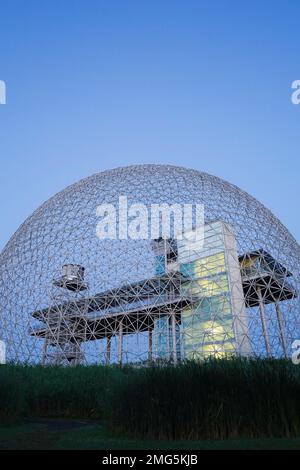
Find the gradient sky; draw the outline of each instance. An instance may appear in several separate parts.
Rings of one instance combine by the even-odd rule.
[[[300,107],[291,103],[291,83],[300,77],[300,2],[296,0],[268,1],[199,1],[61,0],[0,0],[0,79],[5,80],[7,88],[7,105],[0,105],[0,199],[1,217],[0,250],[28,215],[53,194],[79,179],[105,169],[137,163],[168,163],[202,170],[226,179],[255,196],[277,215],[299,242],[300,238],[299,202],[300,138]]]

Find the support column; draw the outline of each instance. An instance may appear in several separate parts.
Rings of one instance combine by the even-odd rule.
[[[172,312],[171,317],[171,321],[172,339],[172,351],[173,363],[176,364],[177,364],[177,357],[176,332],[176,316],[175,312]]]
[[[257,291],[259,302],[259,307],[261,320],[263,333],[265,344],[266,350],[268,357],[271,357],[271,352],[269,336],[268,334],[266,321],[264,304],[262,296],[260,287],[257,287]]]
[[[45,337],[42,353],[42,365],[45,365],[47,355],[48,343],[48,338],[46,335]]]
[[[153,331],[150,327],[149,332],[149,342],[148,359],[150,361],[152,361],[153,357]]]
[[[120,320],[119,327],[118,344],[118,360],[119,364],[122,364],[123,348],[123,325],[122,320]]]
[[[283,350],[284,356],[286,358],[288,357],[286,339],[284,326],[284,322],[281,310],[279,306],[278,302],[275,302],[275,306],[276,312],[279,328],[280,339]]]
[[[111,337],[109,334],[106,339],[106,364],[108,365],[110,364],[111,354]]]

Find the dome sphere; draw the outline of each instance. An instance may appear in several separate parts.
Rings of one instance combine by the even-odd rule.
[[[254,198],[237,187],[217,177],[190,169],[166,165],[137,165],[105,171],[86,178],[68,187],[44,203],[24,222],[6,245],[0,256],[0,339],[6,342],[7,361],[38,363],[100,363],[109,362],[134,362],[152,360],[177,360],[235,353],[277,357],[290,355],[293,340],[300,338],[298,285],[300,281],[300,249],[298,243],[276,217]],[[213,230],[228,230],[236,246],[229,249],[224,241],[223,253],[215,251],[181,263],[177,260],[176,275],[165,265],[161,275],[157,270],[157,257],[153,251],[153,240],[101,239],[97,236],[97,207],[104,204],[118,206],[120,196],[126,196],[129,204],[144,204],[148,209],[154,204],[203,204],[205,226]],[[168,288],[176,277],[178,291],[171,304],[158,292],[152,297],[154,289]],[[240,262],[241,274],[236,275],[227,255],[234,251],[234,263]],[[220,288],[222,270],[229,273],[228,288]],[[229,266],[218,269],[210,263],[222,263],[226,258]],[[195,272],[205,268],[209,272],[195,279]],[[253,270],[258,264],[265,267],[265,272]],[[194,273],[187,276],[183,271],[188,266]],[[237,333],[236,320],[243,324]],[[162,334],[168,345],[163,346]],[[212,276],[217,287],[212,288]],[[152,292],[145,296],[145,288]],[[187,286],[182,294],[181,285]]]

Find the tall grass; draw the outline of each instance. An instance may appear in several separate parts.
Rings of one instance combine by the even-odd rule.
[[[300,370],[290,362],[274,360],[234,360],[211,360],[200,364],[191,362],[174,368],[166,368],[142,370],[136,377],[128,377],[121,391],[116,394],[113,409],[113,427],[121,433],[126,432],[135,436],[168,439],[185,439],[222,438],[246,436],[250,437],[293,436],[300,435]]]
[[[100,366],[60,368],[59,367],[19,366],[8,365],[0,367],[0,420],[5,421],[27,417],[89,417],[108,421],[112,430],[123,435],[162,439],[194,439],[240,437],[277,437],[300,436],[300,367],[293,365],[290,361],[278,360],[252,360],[232,359],[230,360],[210,360],[200,363],[190,362],[174,367],[168,366],[136,368],[104,367]]]

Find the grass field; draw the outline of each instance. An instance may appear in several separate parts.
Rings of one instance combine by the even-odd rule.
[[[249,439],[283,438],[295,443],[300,433],[300,368],[285,360],[254,360],[228,359],[186,363],[177,366],[143,367],[108,367],[100,366],[52,367],[5,365],[0,367],[0,425],[16,425],[26,420],[47,419],[87,419],[105,423],[105,440],[108,434],[116,443],[132,438],[136,443],[167,442],[196,442],[207,443],[227,440],[240,442]],[[68,433],[58,435],[65,440],[70,433],[104,432],[101,426],[96,429],[68,429]],[[41,433],[45,432],[46,441],[57,436],[54,431],[46,426]],[[30,439],[39,438],[39,432],[33,432]],[[21,427],[26,435],[29,423]]]
[[[54,450],[58,449],[67,450],[180,450],[266,450],[270,449],[295,450],[300,449],[300,438],[281,439],[277,438],[269,439],[237,439],[223,440],[179,441],[147,440],[129,439],[125,437],[116,437],[108,431],[104,425],[83,420],[81,421],[59,420],[41,420],[36,422],[11,426],[0,427],[0,450],[32,450]]]

